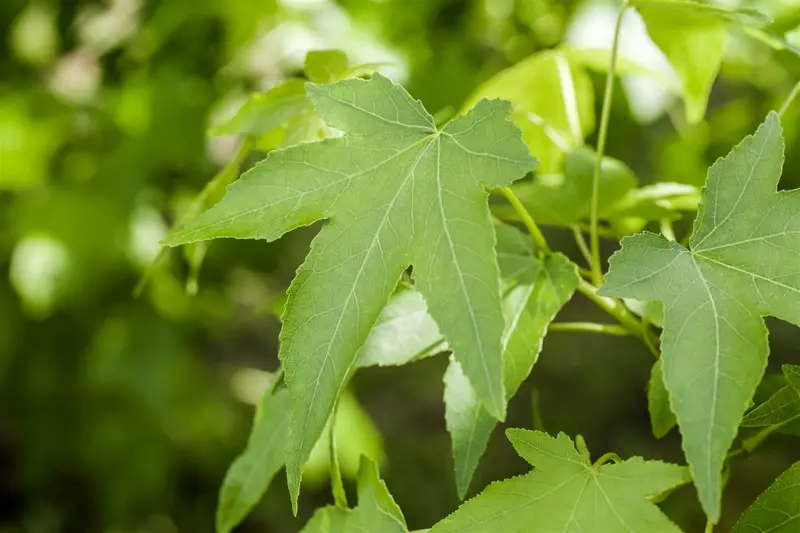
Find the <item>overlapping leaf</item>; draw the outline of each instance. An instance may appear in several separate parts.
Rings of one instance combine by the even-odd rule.
[[[571,439],[562,433],[555,439],[543,432],[511,429],[507,434],[517,452],[536,469],[530,473],[491,485],[478,496],[462,505],[457,511],[433,527],[430,533],[521,533],[530,531],[555,532],[609,533],[622,532],[679,533],[679,529],[648,499],[687,482],[685,469],[676,465],[634,458],[616,464],[592,465],[585,453],[578,452]]]
[[[783,372],[789,384],[780,389],[766,401],[746,414],[741,425],[747,427],[759,427],[785,424],[800,417],[800,366],[794,365],[783,365]]]
[[[800,323],[800,215],[800,191],[776,191],[783,161],[783,140],[777,114],[771,113],[753,136],[749,136],[711,167],[689,250],[658,235],[644,233],[622,240],[622,250],[614,255],[601,294],[665,302],[665,316],[662,343],[664,381],[683,436],[683,445],[704,509],[713,521],[719,518],[721,470],[724,458],[737,432],[737,428],[763,374],[769,350],[762,315],[772,315],[796,324]]]
[[[578,283],[578,274],[575,265],[562,255],[555,254],[542,259],[537,258],[528,238],[510,226],[498,225],[498,255],[501,271],[507,288],[503,303],[506,327],[503,338],[504,358],[504,377],[507,396],[511,398],[529,374],[538,357],[547,328],[557,312],[571,297]],[[452,359],[445,377],[445,396],[447,428],[451,436],[458,494],[463,499],[479,460],[485,450],[490,435],[497,421],[482,407],[461,367]]]
[[[800,463],[799,461],[778,477],[776,481],[748,508],[733,529],[733,533],[794,533],[800,530]]]
[[[380,479],[376,465],[368,459],[362,457],[358,482],[358,506],[353,509],[346,509],[330,506],[318,510],[304,528],[301,533],[354,533],[358,532],[393,533],[407,533],[407,527],[401,511],[389,492],[384,482]]]
[[[501,342],[503,326],[494,230],[489,219],[486,187],[506,186],[535,166],[515,126],[506,119],[509,105],[501,101],[481,101],[473,110],[438,130],[429,114],[400,87],[377,74],[370,80],[348,80],[328,85],[308,85],[308,95],[326,124],[344,131],[346,136],[274,152],[232,186],[224,200],[170,236],[168,243],[172,245],[219,237],[274,239],[297,227],[328,218],[292,285],[283,321],[280,354],[293,407],[287,446],[287,471],[293,502],[299,493],[300,469],[321,432],[351,366],[403,271],[413,263],[416,284],[482,401],[496,418],[505,416]]]

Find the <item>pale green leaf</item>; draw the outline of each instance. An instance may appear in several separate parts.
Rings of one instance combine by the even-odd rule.
[[[313,114],[313,108],[306,95],[303,81],[299,79],[289,79],[265,92],[252,95],[232,118],[215,125],[211,130],[212,135],[242,134],[256,137],[260,136],[278,127],[299,116],[305,116]]]
[[[688,123],[697,123],[703,119],[712,87],[720,68],[724,53],[727,37],[725,22],[714,12],[696,9],[685,9],[687,2],[676,1],[672,2],[641,2],[636,4],[638,10],[644,20],[648,34],[665,55],[681,81]]]
[[[790,384],[781,388],[766,401],[747,413],[742,421],[741,425],[745,427],[758,427],[785,424],[800,417],[800,365],[783,365],[783,372]]]
[[[305,73],[309,80],[316,83],[327,83],[341,79],[347,76],[348,68],[348,60],[347,56],[343,51],[334,49],[330,50],[313,50],[308,52],[305,59]]]
[[[774,483],[746,510],[733,529],[733,533],[796,533],[800,528],[800,463],[799,461],[778,477]]]
[[[571,297],[579,281],[576,266],[559,253],[540,260],[524,235],[510,226],[497,225],[498,240],[497,251],[501,269],[507,288],[503,303],[505,322],[505,332],[503,337],[504,357],[504,377],[507,395],[510,400],[530,373],[538,358],[547,327],[558,311]],[[445,392],[446,420],[451,439],[458,495],[463,498],[497,421],[482,407],[469,381],[455,360],[451,360],[445,376]]]
[[[776,191],[783,162],[783,139],[777,114],[772,112],[753,136],[748,136],[726,156],[711,166],[689,249],[655,234],[644,233],[623,239],[622,250],[612,257],[610,270],[599,294],[665,302],[665,319],[661,342],[664,380],[683,436],[683,447],[705,511],[714,522],[719,518],[721,469],[743,415],[765,370],[768,348],[763,315],[771,315],[796,324],[800,323],[800,273],[797,269],[800,252],[800,191]]]
[[[664,437],[677,423],[675,416],[670,405],[668,392],[664,384],[662,369],[662,361],[658,360],[652,367],[650,379],[648,385],[648,407],[650,418],[652,431],[655,437],[660,438]]]
[[[594,107],[594,95],[591,80],[582,65],[561,51],[549,50],[536,53],[491,78],[478,88],[467,101],[467,105],[472,105],[481,98],[504,98],[512,103],[512,119],[522,131],[525,142],[540,161],[540,171],[555,172],[559,170],[565,153],[583,144],[583,139],[595,128]]]
[[[550,174],[538,173],[533,182],[519,183],[513,187],[514,192],[539,224],[548,225],[569,226],[589,217],[591,207],[592,185],[596,153],[587,148],[580,148],[570,152],[566,159],[563,174]],[[620,161],[607,157],[603,159],[600,187],[599,212],[603,217],[613,210],[615,205],[637,186],[637,179],[630,169]],[[510,217],[514,216],[508,208],[504,207],[498,210],[499,216]]]
[[[658,183],[631,190],[615,204],[608,214],[608,218],[615,219],[633,217],[649,221],[679,218],[679,211],[697,211],[700,199],[700,191],[696,186],[678,183]]]
[[[289,418],[289,395],[285,388],[273,394],[270,387],[264,394],[259,403],[250,437],[243,453],[235,459],[227,471],[220,493],[216,519],[217,533],[228,533],[241,522],[264,495],[272,479],[284,465],[286,434]]]
[[[715,5],[694,0],[632,0],[631,4],[637,7],[656,6],[667,6],[676,10],[690,13],[701,14],[717,17],[718,19],[737,23],[746,26],[752,26],[757,27],[772,22],[770,17],[756,10],[750,9],[731,9]]]
[[[543,432],[511,429],[506,432],[518,453],[536,469],[528,474],[493,484],[431,529],[431,533],[525,533],[530,531],[584,533],[644,532],[653,533],[680,533],[679,529],[649,499],[686,482],[685,468],[657,461],[646,461],[637,457],[615,464],[594,465],[576,449],[572,440],[562,433],[555,439]]]
[[[376,465],[367,458],[362,458],[358,478],[358,506],[353,509],[345,509],[331,506],[318,509],[303,529],[301,533],[407,533],[407,527],[401,511],[389,492],[384,482],[380,479]]]
[[[307,85],[318,115],[330,126],[346,132],[344,137],[300,145],[272,153],[233,184],[223,201],[171,235],[167,242],[172,245],[219,237],[276,239],[289,230],[323,219],[329,219],[312,243],[311,250],[291,286],[283,320],[280,351],[293,406],[287,449],[287,472],[293,502],[299,493],[301,467],[322,430],[358,352],[391,295],[403,271],[412,264],[415,282],[436,321],[481,399],[495,417],[504,418],[505,406],[502,360],[503,321],[494,233],[488,210],[486,188],[505,186],[535,167],[517,129],[507,118],[508,102],[482,100],[474,109],[438,130],[420,103],[386,78],[376,73],[369,81],[352,79],[328,85]]]
[[[389,302],[380,315],[359,353],[355,364],[359,367],[380,366],[397,366],[438,353],[446,349],[447,345],[442,336],[436,323],[430,315],[426,304],[422,296],[418,291],[408,288],[402,288],[392,296]]]

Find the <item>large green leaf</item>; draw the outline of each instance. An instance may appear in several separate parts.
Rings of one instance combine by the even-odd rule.
[[[536,53],[491,78],[477,89],[467,101],[469,107],[482,98],[504,98],[512,103],[512,120],[521,128],[525,142],[540,161],[540,171],[555,172],[559,170],[564,153],[582,145],[584,137],[593,131],[595,126],[594,109],[594,95],[591,80],[581,63],[563,51],[550,50]]]
[[[643,18],[649,35],[664,54],[676,72],[682,84],[682,91],[686,109],[687,120],[691,123],[696,123],[703,119],[713,83],[719,71],[723,56],[727,39],[725,23],[715,12],[695,9],[686,9],[685,2],[643,2],[635,6]]]
[[[800,463],[799,461],[778,477],[776,481],[746,510],[733,529],[733,533],[796,533],[800,528],[800,474]]]
[[[391,533],[407,533],[407,527],[401,511],[389,492],[384,482],[380,479],[376,465],[367,458],[362,457],[358,482],[358,506],[353,509],[346,509],[330,506],[317,510],[303,529],[301,533],[353,533],[360,532]]]
[[[498,227],[498,243],[497,250],[501,269],[507,288],[503,303],[506,328],[503,338],[504,356],[504,377],[507,395],[510,399],[530,373],[538,358],[547,327],[558,311],[571,297],[579,281],[577,270],[574,264],[561,254],[555,254],[542,259],[537,258],[528,238],[512,227],[502,225]],[[445,376],[445,400],[447,428],[451,436],[458,495],[463,499],[478,462],[484,451],[496,421],[481,405],[469,381],[455,360],[451,360]]]
[[[534,472],[493,484],[478,496],[462,505],[457,511],[433,527],[430,533],[520,533],[530,531],[600,533],[624,532],[679,533],[679,529],[648,499],[686,482],[685,469],[677,465],[634,458],[615,464],[591,464],[588,457],[577,450],[572,440],[561,432],[556,439],[543,432],[511,429],[506,432],[518,454],[535,467]]]
[[[218,533],[228,533],[242,521],[263,496],[276,473],[284,466],[286,432],[289,419],[289,397],[287,389],[281,389],[275,395],[269,387],[260,400],[257,410],[252,431],[245,450],[230,466],[223,481],[217,509],[216,526]]]
[[[741,425],[747,427],[758,427],[785,424],[800,417],[800,366],[794,365],[783,365],[783,371],[789,384],[781,388],[766,401],[747,413],[742,421]]]
[[[403,89],[377,73],[371,80],[347,80],[328,85],[308,84],[308,94],[325,123],[345,132],[345,136],[274,152],[232,185],[222,202],[173,233],[167,240],[172,245],[219,237],[274,239],[295,228],[328,218],[291,286],[283,320],[280,351],[293,406],[287,449],[287,472],[293,502],[299,493],[300,469],[321,432],[353,362],[405,269],[413,264],[416,283],[436,321],[483,402],[495,417],[504,418],[505,410],[501,344],[503,324],[494,229],[490,221],[486,188],[504,186],[531,170],[535,164],[514,125],[507,120],[508,102],[485,101],[439,130],[428,112]]]
[[[727,155],[711,166],[689,249],[655,234],[643,233],[622,240],[622,250],[612,257],[610,270],[599,294],[665,302],[665,315],[662,345],[664,379],[683,437],[683,446],[705,511],[714,522],[719,518],[721,468],[743,415],[764,372],[768,353],[766,330],[762,316],[769,314],[796,324],[800,323],[800,273],[797,269],[800,252],[800,191],[776,191],[783,162],[783,141],[777,113],[771,113],[753,136],[748,136]]]

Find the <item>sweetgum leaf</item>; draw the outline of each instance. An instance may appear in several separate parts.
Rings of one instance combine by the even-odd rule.
[[[767,400],[746,414],[740,425],[746,427],[758,427],[785,424],[800,417],[800,365],[783,365],[783,371],[789,384],[781,388]]]
[[[346,533],[365,532],[388,533],[407,533],[407,527],[401,511],[389,492],[384,482],[380,479],[376,465],[367,458],[362,457],[358,482],[358,506],[353,509],[346,509],[330,506],[318,509],[303,529],[301,533]]]
[[[272,479],[284,464],[286,433],[289,417],[289,397],[287,389],[282,389],[273,394],[271,388],[264,393],[259,403],[253,426],[246,448],[243,453],[234,460],[226,473],[220,493],[216,519],[216,533],[228,533],[242,521],[263,496]]]
[[[571,298],[579,280],[576,266],[561,254],[554,254],[543,259],[537,258],[528,238],[511,226],[497,225],[498,240],[497,251],[504,280],[508,288],[503,303],[506,328],[503,338],[504,356],[504,378],[508,399],[512,397],[531,371],[538,358],[547,327],[561,307]],[[451,439],[458,495],[464,497],[480,458],[483,454],[496,421],[482,406],[459,364],[452,359],[445,375],[445,392],[446,420]]]
[[[657,461],[646,461],[637,457],[615,464],[594,465],[577,450],[572,440],[561,432],[556,439],[543,432],[514,429],[508,429],[507,434],[518,453],[536,469],[530,473],[493,484],[431,529],[431,533],[522,533],[530,531],[600,533],[630,532],[677,533],[681,531],[648,499],[687,482],[685,468]]]
[[[172,245],[220,237],[275,239],[297,227],[328,218],[291,286],[283,320],[280,351],[292,405],[287,446],[287,475],[293,503],[299,494],[300,470],[324,426],[356,356],[406,268],[413,264],[415,282],[436,321],[481,399],[495,418],[505,417],[501,338],[503,323],[494,230],[489,215],[486,188],[505,186],[534,168],[535,163],[521,139],[519,131],[507,118],[509,103],[483,100],[469,112],[437,130],[430,114],[402,88],[377,73],[368,81],[351,79],[327,85],[308,84],[307,90],[319,116],[330,126],[346,132],[344,136],[273,152],[231,186],[224,200],[172,234],[167,241]]]
[[[800,468],[799,461],[779,476],[776,480],[744,513],[735,526],[732,533],[794,533],[800,530]]]
[[[800,325],[800,273],[797,268],[800,250],[800,190],[776,192],[783,161],[783,139],[777,114],[772,112],[753,136],[748,136],[727,155],[711,166],[689,249],[655,234],[643,233],[622,240],[622,250],[612,256],[610,270],[599,294],[665,302],[665,318],[662,336],[663,376],[683,437],[683,446],[703,507],[713,522],[719,518],[721,468],[743,415],[764,372],[768,351],[763,315],[771,315]]]

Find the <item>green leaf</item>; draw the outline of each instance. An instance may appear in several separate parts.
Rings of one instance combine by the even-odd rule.
[[[555,172],[559,170],[565,153],[583,144],[583,139],[595,128],[594,105],[594,95],[591,80],[582,65],[563,52],[554,49],[537,53],[492,77],[477,89],[467,101],[469,107],[482,98],[504,98],[512,103],[512,119],[522,131],[525,142],[540,161],[540,170],[544,172]]]
[[[679,533],[679,529],[648,499],[686,482],[685,469],[676,465],[634,458],[615,464],[593,465],[576,449],[572,440],[562,433],[555,439],[544,432],[510,429],[506,433],[518,453],[536,469],[532,472],[491,485],[478,496],[462,505],[457,511],[433,527],[430,533],[487,533],[535,531],[571,531],[586,533],[636,532],[661,533]]]
[[[666,218],[673,219],[678,217],[678,211],[697,211],[700,199],[700,191],[696,186],[678,183],[668,183],[664,182],[646,186],[631,190],[613,206],[607,216],[611,219],[634,217],[649,221],[660,220]]]
[[[284,124],[297,117],[313,115],[313,108],[311,102],[307,98],[303,81],[299,79],[288,79],[265,92],[252,95],[233,117],[228,120],[215,125],[211,130],[212,135],[220,135],[239,134],[258,137]]]
[[[426,304],[422,296],[418,291],[408,288],[402,288],[392,296],[389,302],[380,315],[359,353],[355,364],[359,367],[380,366],[398,366],[439,353],[448,348],[435,321],[430,315]]]
[[[676,1],[670,2],[643,2],[635,4],[644,21],[649,35],[664,54],[676,72],[681,82],[688,123],[697,123],[703,119],[713,83],[720,69],[727,39],[726,25],[716,12],[703,9],[685,9],[687,5],[695,2]]]
[[[507,396],[510,400],[530,373],[539,356],[547,327],[561,307],[571,298],[579,280],[576,266],[560,253],[539,260],[525,235],[510,226],[498,225],[498,242],[497,251],[507,288],[503,303],[506,328],[503,338],[504,354],[504,378]],[[447,429],[451,436],[458,496],[464,498],[480,458],[483,454],[496,421],[481,405],[469,381],[456,361],[452,359],[444,378]]]
[[[330,506],[317,510],[303,529],[301,533],[342,533],[365,532],[388,533],[407,533],[407,527],[401,511],[393,499],[384,482],[380,479],[376,465],[367,458],[362,457],[359,473],[358,488],[358,506],[353,509],[346,509]]]
[[[346,77],[348,69],[348,59],[346,54],[340,50],[313,50],[308,52],[305,59],[305,74],[312,82],[319,83],[327,83],[341,79]]]
[[[763,316],[768,314],[796,324],[800,323],[800,274],[796,271],[800,252],[800,195],[798,191],[776,192],[783,160],[783,139],[777,114],[772,112],[753,136],[749,136],[711,167],[689,249],[655,234],[644,233],[623,239],[622,250],[613,255],[609,272],[599,294],[665,302],[665,319],[661,342],[664,378],[683,437],[683,445],[704,509],[713,522],[718,519],[720,510],[720,474],[724,459],[766,366],[768,347]]]
[[[274,152],[232,185],[224,200],[167,238],[170,245],[220,237],[276,239],[292,229],[328,218],[291,286],[283,321],[280,352],[292,401],[292,414],[287,450],[287,472],[293,503],[299,494],[301,467],[322,430],[356,356],[406,268],[412,264],[415,282],[436,321],[481,399],[495,417],[504,418],[505,408],[501,344],[503,325],[498,268],[494,248],[495,236],[488,210],[486,188],[503,187],[532,169],[535,164],[514,125],[506,119],[510,105],[501,101],[484,101],[439,131],[420,103],[386,78],[377,73],[369,81],[352,79],[329,85],[307,85],[318,115],[330,126],[345,131],[345,136]]]
[[[733,533],[795,533],[800,527],[800,473],[800,462],[797,462],[777,478],[775,482],[746,510],[733,529]]]
[[[766,401],[747,413],[742,421],[741,425],[745,427],[757,427],[777,425],[782,425],[800,417],[800,366],[794,365],[783,365],[783,371],[790,385],[781,388]]]
[[[675,415],[672,411],[670,404],[668,391],[664,384],[662,369],[662,361],[658,360],[653,366],[651,371],[651,375],[648,386],[648,407],[650,418],[652,431],[655,437],[660,438],[664,437],[677,423]]]
[[[516,195],[538,223],[545,225],[569,226],[589,217],[591,207],[592,185],[596,153],[587,148],[580,148],[571,152],[566,159],[563,174],[538,174],[533,182],[515,184],[513,188]],[[607,215],[616,203],[626,196],[637,185],[637,179],[630,169],[620,161],[607,157],[603,159],[600,188],[599,207],[601,216]],[[503,216],[514,216],[504,207],[498,211]]]
[[[714,16],[719,19],[738,23],[745,26],[759,26],[773,22],[770,17],[756,10],[750,9],[729,9],[693,0],[632,0],[631,4],[638,8],[657,5],[660,6],[665,6],[678,11]]]
[[[259,403],[250,437],[244,452],[233,461],[226,474],[220,493],[216,519],[217,533],[228,533],[242,521],[263,496],[276,473],[283,467],[287,429],[289,418],[289,397],[287,389],[281,389],[273,395],[270,387],[262,397]]]

